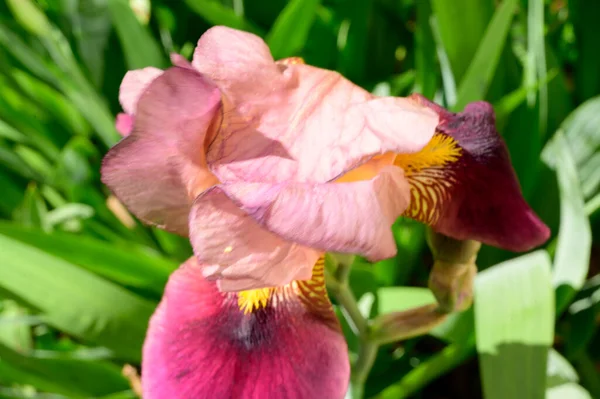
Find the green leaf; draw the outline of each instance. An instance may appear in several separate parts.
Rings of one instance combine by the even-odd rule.
[[[485,33],[478,46],[477,51],[458,87],[457,101],[453,108],[456,110],[461,110],[470,102],[484,99],[498,65],[502,51],[505,45],[510,26],[517,4],[517,0],[504,0],[495,12],[493,17],[486,29]]]
[[[74,2],[63,2],[64,12],[65,16],[69,19],[73,27],[73,34],[75,38],[78,51],[81,56],[83,62],[90,73],[91,79],[96,87],[100,87],[102,83],[105,69],[105,52],[111,31],[111,20],[107,1],[87,0],[81,0]]]
[[[557,239],[557,245],[553,269],[553,282],[556,288],[556,304],[558,312],[562,312],[583,284],[588,271],[592,240],[591,230],[585,209],[575,162],[563,133],[559,130],[544,151],[543,158],[555,167],[557,175],[560,194],[560,228]]]
[[[408,309],[425,305],[435,303],[435,297],[429,289],[417,287],[384,287],[377,290],[378,314],[383,314],[393,312],[400,312]]]
[[[0,302],[0,345],[4,345],[12,349],[20,352],[30,350],[32,349],[32,339],[30,327],[27,323],[19,322],[27,316],[27,310],[12,300],[4,300]]]
[[[263,34],[262,30],[249,21],[245,19],[241,16],[235,13],[233,9],[226,6],[215,0],[185,0],[186,4],[195,12],[202,17],[208,22],[213,25],[222,25],[237,29],[254,33],[262,36]]]
[[[438,69],[436,59],[436,44],[433,35],[431,24],[432,13],[430,1],[416,1],[416,14],[415,49],[416,91],[429,99],[433,99],[437,89],[438,77]]]
[[[17,142],[21,143],[25,143],[29,141],[26,135],[25,135],[11,126],[4,122],[5,121],[0,120],[0,138],[8,139]]]
[[[280,59],[296,55],[303,48],[308,36],[309,31],[313,23],[320,0],[291,0],[279,15],[273,25],[266,38],[266,41],[270,48],[272,54],[275,59]]]
[[[589,392],[579,385],[574,383],[566,383],[561,385],[547,389],[545,399],[593,399]]]
[[[583,388],[577,384],[579,378],[573,366],[558,352],[552,348],[549,350],[548,357],[546,399],[592,399],[591,395]]]
[[[541,83],[538,90],[529,90],[528,96],[529,104],[532,105],[538,100],[537,105],[539,116],[539,133],[532,137],[536,138],[545,136],[548,122],[548,89],[545,82],[547,73],[544,27],[544,0],[532,0],[528,2],[527,25],[527,60],[524,73],[525,77],[525,85],[532,87],[538,79]]]
[[[169,275],[178,265],[158,256],[146,253],[135,245],[129,243],[127,248],[123,248],[87,237],[55,232],[51,236],[38,229],[27,228],[14,224],[0,221],[0,234],[7,236],[33,246],[48,253],[85,268],[120,284],[145,290],[153,294],[156,299],[160,297]]]
[[[26,29],[33,34],[40,36],[48,34],[51,29],[51,25],[46,17],[31,0],[7,0],[7,4],[15,17],[22,27]]]
[[[154,304],[139,297],[68,262],[10,238],[0,234],[0,265],[0,287],[8,291],[40,311],[47,322],[59,329],[89,342],[105,346],[113,350],[117,356],[136,361],[140,360],[141,348],[148,320],[154,309]]]
[[[549,255],[544,251],[537,251],[497,265],[481,272],[476,281],[474,310],[475,310],[476,345],[479,354],[483,388],[486,399],[503,398],[543,398],[545,393],[547,354],[553,339],[554,323],[554,299],[551,280]]]
[[[116,31],[124,51],[128,69],[132,70],[152,66],[160,68],[164,67],[166,64],[165,58],[158,44],[147,29],[140,24],[127,0],[108,0],[108,8]]]
[[[481,39],[494,10],[494,1],[488,0],[458,0],[454,1],[440,0],[432,0],[431,4],[435,17],[442,45],[449,60],[450,68],[457,81],[461,81],[478,48]]]
[[[15,382],[31,385],[40,389],[50,389],[54,392],[67,395],[73,395],[78,397],[104,395],[124,390],[128,387],[128,383],[121,374],[120,370],[116,365],[103,361],[91,361],[67,359],[39,358],[18,353],[1,344],[0,345],[0,357],[3,363],[20,372],[20,377]]]
[[[343,19],[338,31],[338,46],[339,50],[338,57],[338,70],[349,79],[355,81],[363,81],[366,67],[366,63],[368,28],[369,19],[372,11],[372,2],[368,0],[350,0],[345,3],[345,7],[341,10],[340,15]]]

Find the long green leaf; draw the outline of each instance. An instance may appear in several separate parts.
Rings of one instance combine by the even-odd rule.
[[[275,59],[279,59],[295,55],[303,48],[308,36],[309,31],[316,16],[316,12],[321,0],[291,0],[277,18],[267,36],[266,41],[270,48],[272,54]]]
[[[136,361],[140,359],[141,347],[148,320],[154,309],[154,304],[139,297],[68,262],[10,238],[0,234],[0,287],[8,291],[40,311],[48,323],[59,329],[89,342],[105,346],[111,349],[120,357]]]
[[[550,159],[557,172],[561,201],[560,218],[560,227],[554,262],[553,281],[556,288],[556,304],[558,312],[562,312],[583,284],[588,271],[592,240],[590,227],[586,212],[575,163],[568,144],[563,133],[559,131],[544,151],[544,159]]]
[[[162,68],[166,65],[165,59],[158,44],[150,34],[146,28],[140,24],[127,0],[108,0],[108,6],[113,24],[118,35],[125,54],[128,69],[138,69],[150,66]]]
[[[497,265],[482,272],[478,277],[475,287],[475,313],[476,343],[480,361],[484,394],[486,399],[502,399],[511,398],[534,399],[544,398],[546,382],[546,366],[548,349],[552,342],[554,326],[554,304],[550,270],[550,259],[545,251],[538,251]]]
[[[142,289],[154,294],[155,297],[160,297],[169,275],[176,267],[175,263],[159,257],[147,254],[133,244],[126,249],[91,238],[61,233],[46,234],[38,229],[23,227],[12,223],[0,222],[0,234],[7,236],[33,246],[55,256],[62,258],[71,263],[79,265],[93,272],[124,285]]]
[[[485,34],[478,46],[477,51],[458,87],[457,101],[454,107],[455,110],[462,110],[466,104],[470,102],[484,99],[499,62],[502,51],[505,45],[508,32],[517,4],[517,0],[504,0],[494,14],[492,19],[486,29]]]
[[[233,28],[247,31],[261,35],[263,30],[241,16],[237,15],[233,9],[226,6],[215,0],[185,0],[186,3],[191,9],[210,23],[214,25],[224,25]]]
[[[442,0],[431,0],[431,5],[436,19],[441,41],[449,60],[451,70],[457,81],[461,81],[474,56],[487,25],[493,13],[494,7],[494,0],[456,0],[452,1]]]
[[[41,358],[20,354],[0,344],[0,354],[1,362],[21,372],[21,383],[30,384],[40,389],[46,389],[51,388],[54,392],[80,396],[93,396],[104,395],[124,390],[128,387],[128,383],[122,375],[118,366],[104,361],[68,360],[63,359]]]

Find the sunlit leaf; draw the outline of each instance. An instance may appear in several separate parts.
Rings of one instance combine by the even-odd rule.
[[[270,48],[272,54],[275,59],[279,59],[298,54],[298,51],[302,49],[306,41],[308,34],[316,15],[317,8],[321,0],[291,0],[277,18],[267,36],[266,41]]]
[[[499,62],[502,51],[506,43],[507,36],[511,22],[514,16],[514,12],[517,5],[517,0],[504,0],[495,12],[493,17],[486,29],[483,37],[479,43],[477,50],[464,76],[460,81],[458,88],[457,100],[454,106],[455,110],[462,110],[466,104],[470,102],[484,99]]]
[[[127,291],[122,288],[55,256],[50,255],[43,251],[0,234],[0,265],[0,287],[8,291],[41,312],[45,320],[50,324],[88,342],[102,345],[114,350],[117,355],[126,359],[140,360],[141,347],[148,320],[154,309],[154,304]]]
[[[475,286],[475,324],[483,387],[486,399],[503,398],[543,398],[546,385],[546,366],[548,349],[552,343],[554,326],[554,298],[551,280],[549,255],[541,250],[497,265],[480,273]]]

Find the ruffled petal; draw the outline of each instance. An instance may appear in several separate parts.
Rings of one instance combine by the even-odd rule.
[[[347,389],[350,371],[346,344],[326,294],[322,267],[316,267],[312,280],[270,290],[257,301],[258,306],[249,312],[242,294],[251,297],[253,293],[221,293],[213,282],[206,281],[201,274],[201,268],[195,259],[190,259],[171,276],[162,301],[151,320],[143,352],[142,377],[143,395],[145,399],[187,399],[191,398],[230,399],[310,399],[315,398],[342,399]]]
[[[196,199],[190,215],[190,239],[197,258],[204,264],[203,275],[210,279],[219,279],[219,288],[224,291],[234,291],[282,285],[298,280],[310,278],[313,265],[321,254],[317,251],[286,240],[262,227],[228,198],[218,185],[208,190]]]
[[[221,181],[249,181],[280,182],[293,180],[303,182],[326,182],[365,162],[370,158],[390,151],[408,153],[419,151],[431,139],[438,121],[437,113],[410,99],[400,98],[377,98],[344,78],[339,73],[305,65],[299,62],[274,62],[265,43],[255,35],[223,27],[213,27],[201,37],[194,55],[193,66],[216,83],[224,94],[224,116],[219,134],[211,144],[207,158],[211,168]]]
[[[127,72],[122,81],[119,94],[119,100],[124,111],[128,114],[135,115],[137,108],[137,103],[144,92],[155,79],[163,73],[162,70],[152,67],[148,67],[141,69]]]
[[[119,113],[116,117],[115,126],[117,131],[123,136],[128,136],[131,132],[133,130],[134,118],[133,116],[125,113]]]
[[[387,166],[382,169],[377,176],[370,180],[342,183],[302,183],[288,182],[275,184],[261,183],[238,183],[222,184],[222,188],[237,205],[263,226],[284,239],[324,251],[358,253],[373,261],[391,257],[396,254],[396,245],[391,230],[391,226],[407,207],[410,199],[410,188],[401,170],[393,166]]]
[[[550,230],[537,216],[524,200],[505,144],[495,128],[495,115],[490,104],[483,102],[470,103],[462,113],[452,114],[421,96],[413,96],[417,101],[429,106],[440,114],[440,124],[431,142],[419,153],[407,155],[402,154],[397,157],[395,163],[403,168],[411,186],[411,204],[405,215],[429,224],[437,231],[457,239],[470,239],[514,251],[525,251],[542,244],[549,238]]]
[[[204,151],[206,135],[220,108],[220,93],[215,86],[192,69],[174,67],[166,71],[149,85],[139,100],[132,133],[111,149],[104,159],[102,169],[102,180],[135,215],[145,221],[184,235],[188,233],[188,215],[192,202],[196,195],[217,182],[216,178],[207,169]]]

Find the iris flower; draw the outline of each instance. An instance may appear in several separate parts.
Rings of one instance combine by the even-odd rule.
[[[310,279],[313,266],[323,251],[358,253],[374,261],[394,256],[396,248],[390,226],[407,207],[410,197],[409,186],[402,169],[388,164],[393,153],[414,153],[424,147],[433,135],[439,119],[434,111],[412,99],[374,96],[334,72],[309,66],[294,58],[274,61],[265,43],[255,35],[223,27],[214,27],[200,38],[191,65],[180,59],[175,59],[176,66],[163,71],[152,68],[129,72],[122,83],[119,97],[132,131],[106,155],[102,170],[103,180],[132,212],[142,220],[189,237],[205,277],[218,280],[220,290],[233,291],[284,285],[292,281]],[[361,174],[343,182],[335,181],[362,164]]]
[[[143,351],[142,382],[144,399],[230,399],[342,399],[347,389],[350,371],[346,342],[326,292],[322,259],[316,263],[311,280],[293,282],[282,287],[253,290],[236,293],[219,291],[215,283],[205,279],[197,259],[192,258],[171,275],[162,301],[152,318]]]
[[[334,72],[312,67],[295,58],[273,61],[266,44],[255,35],[217,26],[201,36],[191,64],[174,56],[175,66],[164,71],[152,68],[129,72],[121,85],[120,100],[125,113],[119,117],[118,128],[128,135],[108,153],[103,165],[103,180],[139,219],[190,237],[195,255],[171,276],[160,305],[152,319],[145,344],[142,377],[145,398],[342,398],[347,388],[349,369],[346,345],[325,290],[322,259],[325,251],[359,254],[374,262],[395,255],[396,248],[390,227],[399,216],[411,217],[450,237],[475,240],[514,251],[524,251],[544,243],[550,232],[524,201],[505,146],[497,132],[492,107],[484,102],[473,103],[456,115],[417,95],[406,98],[377,98]]]

